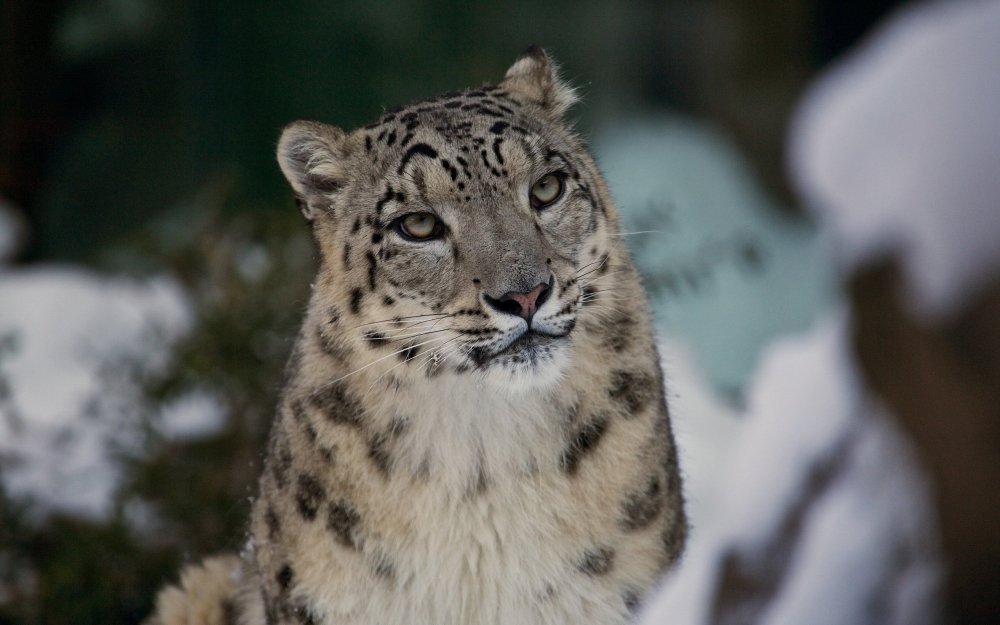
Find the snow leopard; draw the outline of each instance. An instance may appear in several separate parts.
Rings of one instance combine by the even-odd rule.
[[[281,134],[276,157],[314,236],[319,262],[305,319],[292,352],[252,510],[247,545],[240,556],[216,557],[185,571],[179,584],[161,591],[150,625],[497,625],[615,624],[630,621],[650,587],[679,560],[688,533],[677,455],[647,300],[621,235],[617,210],[592,155],[565,117],[577,97],[544,49],[531,47],[509,68],[502,81],[403,106],[352,132],[309,120],[292,123]]]

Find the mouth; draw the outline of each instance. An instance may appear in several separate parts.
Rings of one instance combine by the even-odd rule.
[[[551,359],[561,350],[562,344],[567,341],[567,333],[556,335],[543,333],[533,330],[527,330],[501,348],[494,351],[482,348],[478,348],[469,354],[470,359],[480,368],[485,368],[499,365],[504,366],[511,365],[533,367]]]
[[[491,355],[494,358],[509,356],[519,356],[533,359],[555,344],[565,339],[565,335],[555,336],[541,333],[531,330],[527,330],[505,347]]]

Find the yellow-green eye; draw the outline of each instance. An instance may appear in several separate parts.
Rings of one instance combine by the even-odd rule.
[[[530,204],[536,209],[542,209],[547,207],[559,200],[562,195],[564,186],[563,181],[563,176],[558,173],[552,173],[542,177],[531,187],[530,194]]]
[[[443,232],[443,224],[431,213],[422,212],[408,214],[396,221],[396,229],[403,237],[411,240],[420,241],[429,240],[439,237]]]

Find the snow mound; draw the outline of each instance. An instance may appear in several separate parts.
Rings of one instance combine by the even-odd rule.
[[[751,386],[746,419],[718,487],[718,512],[697,529],[682,563],[659,594],[650,599],[642,624],[744,623],[765,624],[921,624],[935,622],[935,589],[940,581],[928,495],[917,470],[912,450],[861,388],[849,354],[849,323],[842,310],[803,338],[780,340],[767,350]]]
[[[958,309],[1000,265],[1000,76],[1000,3],[966,1],[932,4],[899,15],[809,92],[794,122],[790,146],[793,180],[834,234],[845,273],[891,252],[900,256],[910,298],[917,313],[936,318]]]
[[[66,268],[40,268],[0,272],[0,477],[10,495],[30,501],[38,511],[56,510],[95,518],[106,514],[119,477],[113,457],[115,449],[127,449],[136,431],[138,388],[126,373],[128,364],[140,363],[146,372],[168,364],[170,344],[188,331],[192,322],[188,303],[177,284],[162,278],[143,282],[103,277],[83,270]],[[185,406],[182,402],[164,414],[165,427],[178,435],[202,434],[221,419],[209,400],[194,398]]]

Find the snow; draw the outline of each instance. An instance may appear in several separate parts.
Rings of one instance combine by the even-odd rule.
[[[907,443],[862,389],[849,352],[849,318],[841,309],[804,336],[779,340],[767,349],[752,382],[745,419],[717,486],[718,511],[697,526],[682,564],[648,605],[642,621],[645,625],[726,622],[779,624],[792,623],[933,623],[935,590],[939,577],[928,496]],[[755,591],[748,600],[745,589],[732,587],[733,569],[753,580]]]
[[[737,409],[717,396],[689,348],[682,342],[675,339],[661,338],[658,343],[665,380],[665,388],[682,469],[688,519],[695,533],[704,523],[718,515],[720,503],[713,488],[718,482],[726,465],[719,460],[726,457],[742,432],[743,423]]]
[[[716,488],[717,511],[696,529],[683,562],[648,600],[640,623],[682,625],[700,623],[920,625],[941,622],[939,598],[943,571],[927,480],[910,445],[884,407],[868,392],[853,356],[850,312],[844,303],[804,336],[776,341],[767,350],[749,386],[748,406]],[[843,276],[886,257],[900,258],[912,312],[934,322],[965,306],[980,287],[1000,273],[1000,118],[996,113],[1000,95],[1000,3],[966,2],[918,5],[899,15],[808,92],[792,127],[792,175],[805,200],[831,234]]]
[[[225,422],[225,409],[221,398],[206,390],[203,389],[189,392],[165,404],[162,408],[157,420],[160,433],[167,438],[177,441],[197,440],[214,434],[221,430]]]
[[[965,1],[928,5],[901,14],[821,81],[805,99],[793,125],[790,146],[793,180],[835,236],[845,274],[891,251],[899,252],[912,306],[927,318],[938,318],[960,308],[1000,263],[1000,85],[1000,3]]]
[[[29,500],[38,514],[57,511],[97,518],[106,515],[120,477],[113,453],[134,444],[139,397],[130,366],[153,372],[169,363],[169,345],[187,332],[192,322],[188,301],[176,283],[162,277],[141,281],[103,276],[90,271],[67,267],[41,267],[29,269],[0,269],[0,379],[8,391],[0,397],[0,474],[9,495]],[[188,437],[208,434],[222,422],[220,406],[207,395],[196,394],[169,405],[159,420],[168,436]]]

